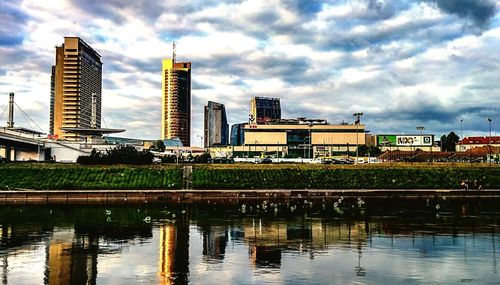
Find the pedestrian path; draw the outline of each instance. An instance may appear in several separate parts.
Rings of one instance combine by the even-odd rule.
[[[184,166],[183,169],[183,185],[182,189],[185,190],[191,190],[192,188],[192,175],[193,169],[192,171],[192,166]]]

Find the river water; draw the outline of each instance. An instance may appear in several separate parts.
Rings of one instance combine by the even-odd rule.
[[[413,200],[362,200],[346,198],[327,201],[298,199],[293,200],[241,201],[222,204],[207,200],[198,204],[170,204],[158,206],[86,207],[75,206],[13,207],[0,207],[0,279],[3,284],[264,284],[499,284],[500,234],[500,199],[467,200],[442,198]]]

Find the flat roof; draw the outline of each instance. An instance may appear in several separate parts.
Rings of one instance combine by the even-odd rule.
[[[118,133],[123,132],[126,130],[124,129],[119,129],[99,128],[81,128],[71,127],[67,127],[65,128],[61,128],[61,130],[73,133],[85,135],[100,135],[112,133]]]
[[[11,130],[24,133],[33,134],[41,135],[46,133],[42,132],[26,128],[20,127],[14,127],[12,128],[4,128],[7,130]]]

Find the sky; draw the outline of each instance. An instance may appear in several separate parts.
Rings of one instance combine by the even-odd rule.
[[[206,0],[159,1],[137,0],[0,0],[0,125],[4,125],[9,92],[16,92],[16,102],[35,123],[29,121],[19,110],[16,114],[16,125],[49,131],[50,70],[55,61],[55,46],[63,44],[64,36],[78,36],[99,52],[103,65],[103,126],[127,129],[120,136],[147,139],[159,139],[161,130],[161,59],[172,57],[172,41],[176,42],[177,61],[192,61],[192,145],[199,145],[203,134],[203,107],[209,100],[225,104],[229,124],[248,121],[250,99],[255,96],[280,97],[283,118],[305,117],[326,119],[331,123],[354,122],[353,113],[363,112],[362,122],[371,133],[418,133],[415,126],[425,126],[425,132],[440,136],[454,130],[460,137],[462,123],[463,136],[488,135],[490,116],[493,135],[500,133],[500,0],[356,0],[348,1],[282,0],[222,1]]]

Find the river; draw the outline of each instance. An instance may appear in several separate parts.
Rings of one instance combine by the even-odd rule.
[[[205,201],[194,204],[175,203],[151,206],[62,206],[0,207],[0,277],[2,284],[287,284],[454,284],[460,283],[481,284],[498,284],[500,278],[497,261],[500,257],[500,199],[415,199],[411,200],[385,199],[362,200],[341,197],[334,201],[296,199],[292,200],[261,200],[225,203]]]

